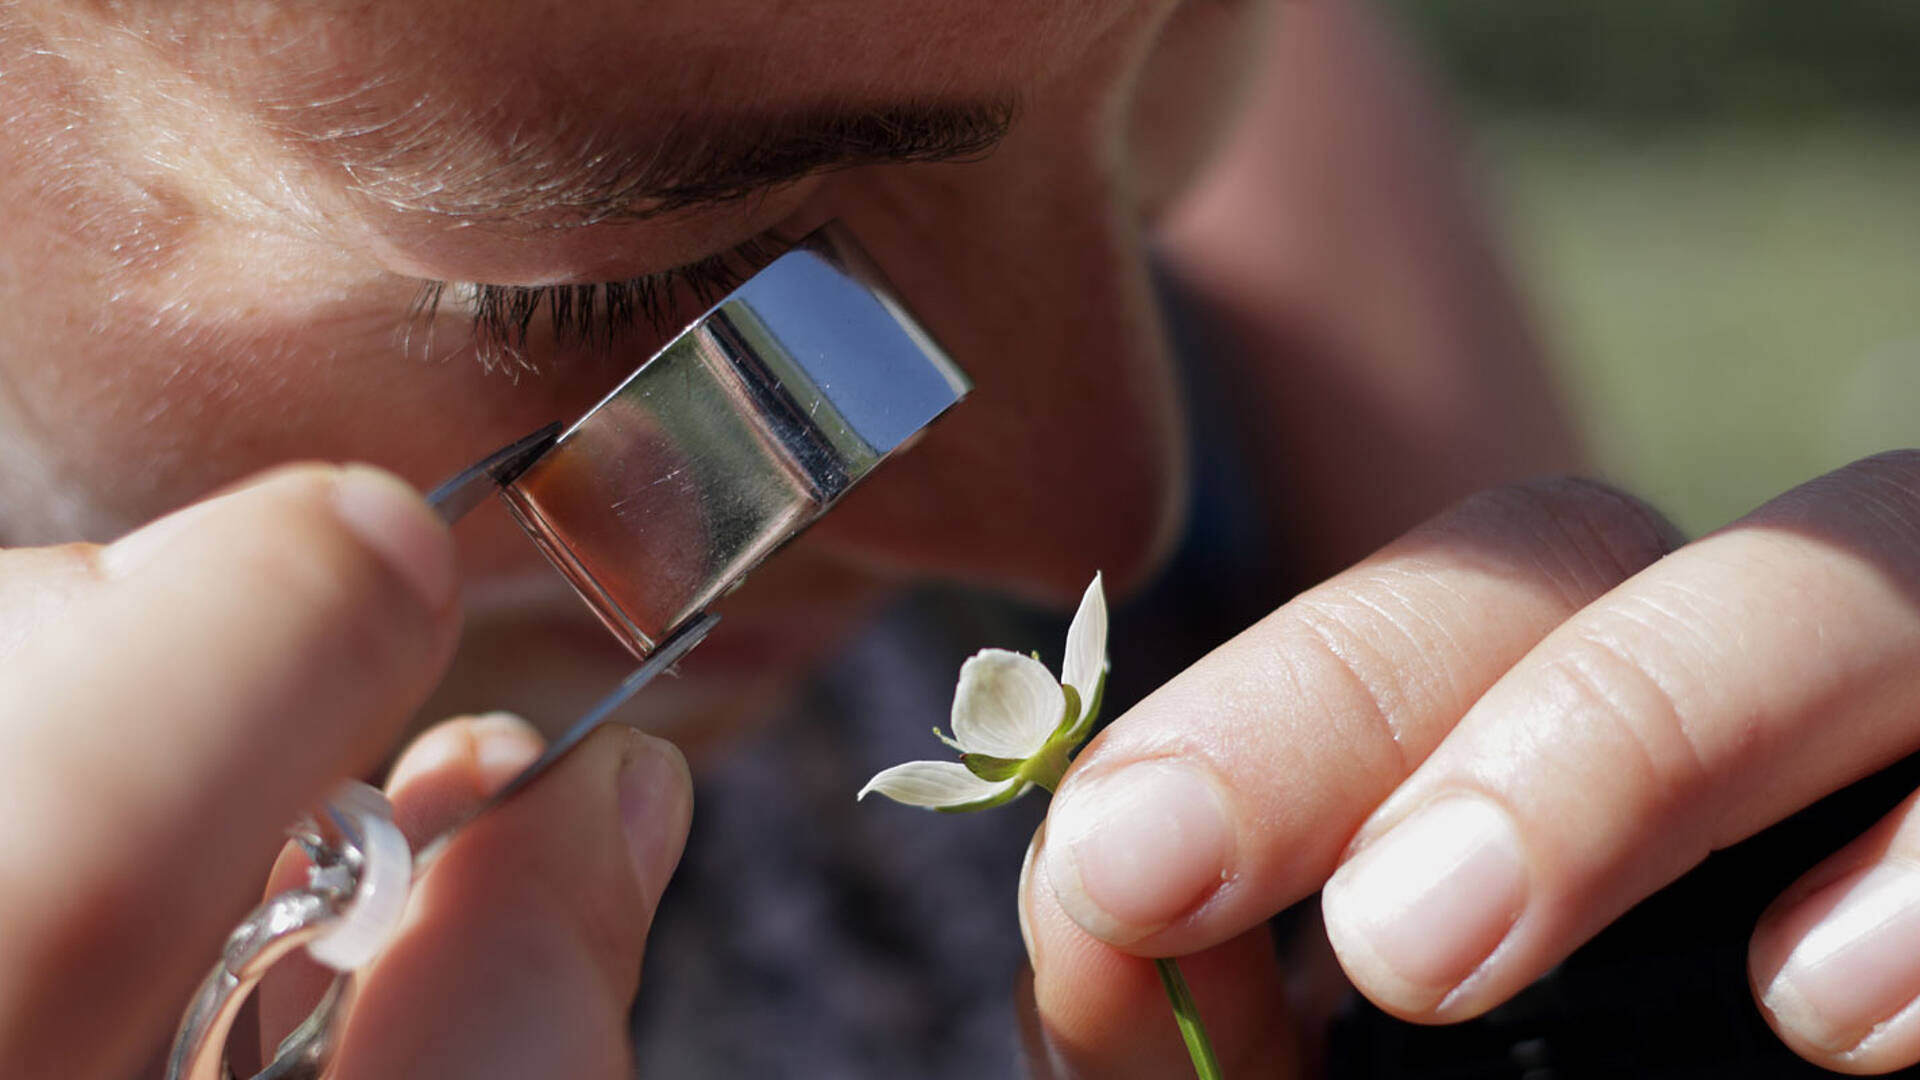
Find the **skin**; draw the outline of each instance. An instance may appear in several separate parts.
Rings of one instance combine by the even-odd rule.
[[[551,419],[582,413],[665,336],[641,328],[612,357],[545,347],[541,375],[514,380],[460,356],[408,361],[398,346],[423,271],[466,281],[600,281],[665,269],[775,227],[796,235],[831,217],[844,219],[982,387],[979,399],[784,557],[727,611],[731,633],[692,665],[715,680],[676,688],[668,732],[701,741],[763,708],[898,579],[937,573],[1049,600],[1069,597],[1087,560],[1137,581],[1167,542],[1181,500],[1175,399],[1149,306],[1136,226],[1114,215],[1062,209],[1113,207],[1124,197],[1104,110],[1163,12],[1096,20],[1079,4],[1042,6],[1041,37],[1018,48],[961,34],[982,12],[962,6],[888,28],[884,47],[955,38],[968,42],[883,95],[1029,93],[1038,104],[1003,153],[973,169],[863,170],[803,182],[748,200],[647,221],[565,229],[545,220],[476,226],[459,216],[404,212],[345,191],[329,149],[299,136],[269,139],[230,88],[279,87],[294,116],[311,120],[313,105],[378,76],[364,106],[380,118],[431,91],[450,103],[451,125],[480,146],[564,114],[588,130],[618,129],[638,145],[688,107],[678,67],[660,63],[665,31],[599,47],[605,15],[546,26],[560,40],[528,51],[525,27],[505,16],[468,49],[443,44],[472,17],[463,5],[421,8],[415,21],[391,27],[375,5],[343,20],[330,7],[249,26],[236,13],[205,12],[207,26],[242,26],[232,39],[194,34],[194,48],[151,46],[169,27],[141,24],[131,44],[95,13],[29,9],[15,16],[17,141],[57,148],[6,177],[10,219],[33,223],[14,243],[17,342],[5,366],[9,543],[107,537],[272,462],[303,457],[370,459],[423,486]],[[461,530],[469,596],[468,651],[439,710],[508,707],[557,720],[574,712],[625,663],[501,515]],[[861,4],[786,24],[740,5],[756,49],[727,50],[718,79],[752,102],[761,71],[806,72],[783,92],[799,103],[863,94],[864,69],[843,56],[873,44],[841,33]],[[151,148],[126,141],[154,128],[196,138],[209,125],[218,135],[215,161],[125,161]],[[1024,525],[1046,511],[1083,523],[1081,542],[1028,555]],[[1009,295],[1000,270],[1037,242],[1073,255],[1045,266],[1031,287]],[[1038,423],[1005,430],[994,417],[1027,410],[1080,417],[1089,439],[1063,442]],[[543,89],[557,57],[605,55],[560,102]],[[1109,377],[1089,384],[1070,366],[1036,360],[1057,355],[1098,356]],[[490,113],[501,71],[521,71],[532,89]],[[698,39],[711,13],[689,4],[670,19]],[[94,95],[79,132],[69,132],[67,101]],[[1011,497],[1010,517],[984,520],[970,508]],[[93,275],[125,284],[104,296],[78,285]],[[1076,153],[1020,151],[1066,138]],[[451,315],[437,337],[460,342],[465,331]],[[544,669],[564,676],[538,686],[519,673]],[[508,679],[493,678],[506,652],[518,654]],[[108,242],[152,237],[126,252]],[[921,251],[954,252],[932,266]]]
[[[1411,1020],[1455,1020],[1489,1008],[1697,858],[1913,747],[1920,459],[1895,453],[1798,489],[1734,528],[1686,546],[1644,505],[1592,483],[1513,481],[1577,463],[1418,82],[1365,12],[1340,2],[1290,9],[1275,23],[1256,5],[964,1],[876,13],[869,2],[652,4],[640,26],[623,5],[324,5],[0,5],[0,341],[0,784],[11,819],[53,824],[0,846],[0,1063],[25,1075],[123,1076],[153,1052],[221,934],[249,904],[282,825],[338,777],[375,770],[413,718],[503,706],[559,720],[611,680],[624,659],[501,519],[464,522],[456,544],[391,480],[314,465],[282,473],[103,548],[142,523],[286,460],[367,460],[419,488],[533,427],[587,407],[658,342],[639,330],[611,357],[537,340],[538,376],[486,371],[457,345],[423,360],[401,342],[420,277],[514,283],[596,281],[661,270],[758,234],[842,219],[980,386],[974,398],[727,601],[727,627],[647,709],[697,759],[765,709],[899,582],[941,577],[1048,603],[1072,599],[1095,567],[1123,591],[1164,553],[1183,503],[1182,417],[1146,274],[1146,219],[1157,215],[1165,262],[1238,345],[1221,370],[1259,432],[1254,454],[1309,571],[1336,573],[1117,719],[1068,774],[1022,885],[1037,1067],[1062,1075],[1170,1075],[1181,1055],[1144,956],[1181,954],[1227,1061],[1277,1075],[1296,1062],[1263,919],[1325,885],[1332,948],[1363,993]],[[660,744],[611,732],[569,761],[578,782],[545,785],[457,845],[420,905],[374,973],[345,1045],[359,1076],[526,1075],[526,1053],[568,1075],[626,1075],[624,1015],[652,907],[685,834],[685,774]],[[545,133],[645,144],[703,109],[921,96],[1016,97],[1019,122],[983,161],[834,170],[717,206],[582,224],[560,210],[499,220],[410,202],[349,161],[423,104],[450,165],[480,176]],[[1477,799],[1512,833],[1523,885],[1462,916],[1470,931],[1411,982],[1371,947],[1358,859],[1396,822],[1445,800]],[[1123,793],[1141,763],[1184,770],[1188,803],[1225,823],[1217,843],[1191,845],[1113,918],[1116,878],[1076,868],[1069,808],[1098,782]],[[459,721],[413,745],[389,786],[417,840],[535,752],[537,735],[497,721]],[[1884,1070],[1920,1057],[1898,1021],[1839,1048],[1809,1041],[1801,1013],[1768,1013],[1793,1047],[1827,1066]],[[1805,893],[1832,908],[1831,881],[1910,848],[1900,815],[1813,874]],[[1764,990],[1811,922],[1792,893],[1758,932],[1754,981]],[[541,981],[490,977],[487,956],[540,957]],[[618,776],[646,765],[658,806],[621,798]],[[1150,823],[1124,842],[1170,852]],[[435,340],[461,341],[457,315],[444,311]],[[159,877],[195,882],[193,896],[150,888]]]

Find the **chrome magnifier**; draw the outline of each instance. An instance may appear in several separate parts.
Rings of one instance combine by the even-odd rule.
[[[722,299],[570,427],[552,424],[490,455],[435,489],[427,499],[450,525],[495,494],[605,625],[642,662],[473,816],[523,791],[645,685],[695,647],[720,620],[706,609],[970,389],[969,381],[897,300],[879,273],[846,234],[831,225],[798,243]],[[291,831],[314,863],[307,885],[269,898],[239,925],[183,1016],[168,1062],[168,1080],[227,1080],[226,1043],[242,1004],[275,961],[300,948],[340,973],[312,1015],[282,1042],[257,1078],[318,1078],[326,1074],[356,969],[371,961],[398,924],[412,880],[427,872],[460,824],[410,854],[380,793],[362,784],[347,784],[314,816]]]

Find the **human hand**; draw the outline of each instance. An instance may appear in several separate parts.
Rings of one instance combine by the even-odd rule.
[[[1707,856],[1920,745],[1920,452],[1902,451],[1859,462],[1787,493],[1731,527],[1687,545],[1638,501],[1591,483],[1556,480],[1471,498],[1258,623],[1117,719],[1067,774],[1034,849],[1022,893],[1037,1007],[1056,1074],[1175,1076],[1185,1057],[1144,956],[1198,954],[1183,963],[1230,1076],[1287,1075],[1283,994],[1263,920],[1321,887],[1328,936],[1353,983],[1389,1013],[1428,1024],[1468,1019],[1510,997],[1615,918]],[[1920,929],[1920,813],[1912,799],[1792,886],[1762,918],[1750,948],[1752,980],[1769,1021],[1793,1049],[1821,1066],[1856,1072],[1884,1071],[1920,1060],[1920,965],[1910,944]]]
[[[415,493],[373,469],[302,467],[278,471],[109,544],[0,552],[0,804],[8,822],[0,868],[0,1075],[125,1077],[163,1046],[180,1009],[232,926],[260,896],[260,874],[293,819],[338,780],[377,765],[441,673],[458,632],[457,580],[449,536]],[[665,743],[612,729],[590,739],[546,781],[464,830],[419,889],[397,939],[364,975],[339,1051],[355,1076],[628,1075],[625,1017],[653,904],[679,855],[691,802],[682,761]],[[400,823],[415,841],[455,819],[539,751],[538,736],[510,721],[462,721],[430,731],[403,756],[391,786]],[[269,987],[261,1014],[270,1028],[287,1016],[299,987]]]

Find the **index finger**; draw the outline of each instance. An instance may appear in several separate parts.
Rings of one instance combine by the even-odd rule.
[[[1048,1019],[1097,1026],[1103,1018],[1078,1007],[1074,965],[1090,960],[1088,939],[1140,955],[1182,955],[1225,942],[1321,887],[1365,817],[1425,758],[1476,700],[1552,628],[1680,543],[1678,535],[1654,511],[1611,489],[1585,481],[1557,480],[1504,489],[1467,500],[1345,573],[1295,599],[1196,664],[1117,720],[1081,757],[1059,789],[1026,902],[1036,943],[1036,999]],[[1054,905],[1072,920],[1045,917]]]
[[[1551,629],[1674,546],[1678,538],[1652,511],[1613,490],[1582,481],[1551,481],[1471,498],[1351,570],[1306,593],[1224,645],[1119,718],[1075,763],[1050,811],[1043,862],[1066,911],[1095,936],[1146,955],[1172,955],[1220,942],[1319,888],[1362,819],[1426,756],[1474,701]]]

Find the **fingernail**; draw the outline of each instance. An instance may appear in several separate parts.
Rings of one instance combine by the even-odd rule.
[[[393,475],[367,466],[344,466],[335,482],[333,494],[336,514],[366,543],[381,555],[417,596],[428,611],[438,612],[451,605],[458,582],[450,534],[417,492]]]
[[[544,747],[542,736],[532,724],[511,712],[497,711],[473,717],[468,726],[475,768],[486,791],[498,790],[538,758]]]
[[[1138,763],[1069,787],[1050,810],[1042,855],[1046,876],[1064,911],[1092,935],[1113,944],[1124,946],[1154,933],[1191,909],[1224,881],[1234,843],[1223,797],[1210,776],[1184,761],[1165,760]]]
[[[1764,990],[1761,999],[1774,1016],[1809,1041],[1837,1054],[1857,1047],[1874,1029],[1920,995],[1920,872],[1901,863],[1883,862],[1851,873],[1813,893],[1776,922],[1783,934],[1799,934],[1781,967]]]
[[[1518,918],[1526,902],[1527,874],[1518,835],[1504,811],[1479,797],[1449,796],[1425,806],[1362,849],[1336,872],[1323,891],[1323,911],[1328,935],[1346,970],[1371,993],[1406,1011],[1422,1012],[1432,1008],[1485,961]]]
[[[511,713],[497,712],[441,723],[423,734],[404,750],[389,775],[386,785],[391,792],[401,792],[420,778],[456,767],[471,771],[483,791],[494,792],[538,757],[544,746],[540,733],[527,721]]]
[[[691,811],[691,780],[686,763],[677,748],[665,741],[633,731],[618,781],[618,805],[633,867],[649,905],[656,904],[678,861],[683,849]]]

